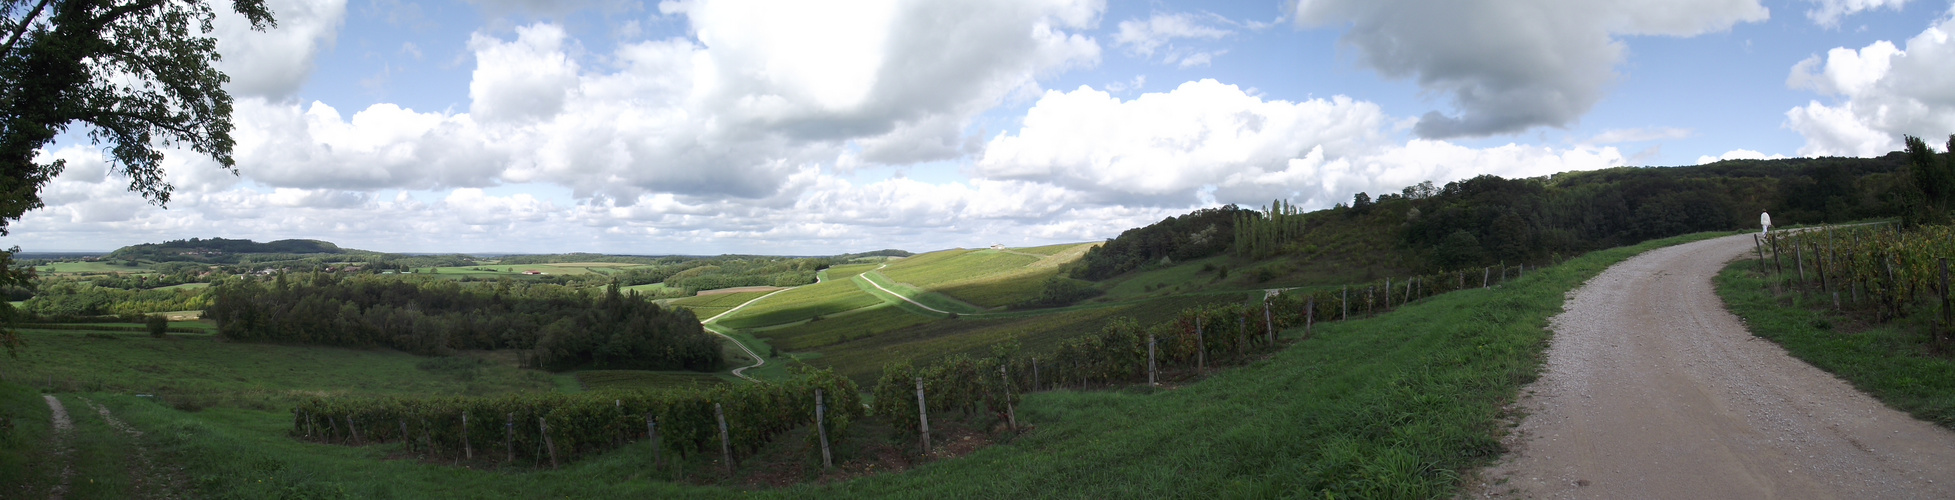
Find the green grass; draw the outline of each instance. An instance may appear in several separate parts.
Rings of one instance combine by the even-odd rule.
[[[1869,325],[1830,311],[1831,299],[1809,298],[1790,293],[1775,297],[1765,280],[1755,272],[1755,261],[1739,259],[1726,267],[1716,278],[1717,292],[1732,312],[1745,320],[1752,333],[1781,345],[1791,355],[1843,379],[1887,405],[1943,427],[1955,428],[1955,361],[1946,353],[1937,354],[1927,338],[1925,318],[1914,318],[1884,325]],[[1935,309],[1925,307],[1923,315],[1932,317]]]
[[[291,416],[285,412],[224,408],[189,414],[127,396],[102,395],[98,400],[152,435],[151,445],[185,469],[202,496],[229,498],[311,497],[416,498],[820,497],[987,498],[1170,498],[1313,497],[1408,498],[1452,496],[1462,471],[1487,464],[1499,454],[1505,407],[1539,371],[1547,318],[1559,312],[1566,293],[1611,264],[1654,246],[1714,236],[1697,235],[1590,254],[1491,290],[1471,290],[1428,298],[1375,318],[1319,325],[1318,333],[1263,360],[1169,390],[1063,391],[1028,394],[1018,412],[1031,431],[959,459],[929,463],[903,473],[869,476],[843,482],[761,491],[683,486],[648,479],[649,448],[639,443],[556,471],[478,470],[403,458],[398,444],[353,447],[315,444],[290,439]],[[0,383],[0,405],[17,392]],[[789,437],[781,447],[805,446],[805,440]]]
[[[772,292],[738,292],[695,296],[675,299],[667,303],[671,306],[682,307],[691,310],[702,321],[708,319],[746,302]]]
[[[894,262],[878,272],[892,280],[928,290],[942,285],[1020,270],[1041,259],[1024,255],[991,250],[947,250],[908,258]]]
[[[1101,243],[1066,243],[1068,244],[1046,245],[1048,246],[1011,249],[1016,252],[1050,256],[1055,255],[1070,250],[1074,250],[1081,245],[1097,245]]]
[[[946,312],[961,314],[969,314],[981,312],[983,308],[942,294],[928,291],[906,284],[896,282],[877,272],[867,272],[853,278],[861,290],[893,303],[905,302],[897,297],[906,297],[918,304]],[[902,303],[901,305],[920,314],[935,315],[939,313],[916,307],[912,304]],[[878,289],[870,283],[882,286]]]
[[[837,279],[831,275],[826,281],[783,291],[719,319],[717,323],[733,328],[743,329],[785,324],[881,304],[883,300],[859,289],[850,279]]]
[[[469,266],[439,267],[435,268],[435,274],[485,277],[490,276],[504,276],[517,277],[526,276],[525,272],[532,271],[555,275],[609,274],[614,271],[648,266],[635,264],[596,262],[577,262],[575,263],[519,264],[502,265],[486,264]],[[425,273],[427,268],[420,268],[415,271]]]
[[[35,267],[36,271],[42,273],[144,273],[153,272],[153,270],[143,265],[133,267],[97,261],[99,262],[57,262]]]
[[[155,288],[155,290],[193,290],[206,288],[212,285],[209,283],[186,283],[182,284]]]
[[[53,486],[58,469],[48,438],[51,434],[49,409],[39,392],[18,383],[0,381],[0,495],[12,498],[47,498],[47,490]],[[17,377],[11,374],[4,380],[17,381]],[[10,365],[6,371],[12,372]]]
[[[651,284],[637,285],[622,287],[620,289],[622,293],[627,293],[635,292],[648,295],[656,295],[665,290],[666,286],[662,283],[653,283]]]
[[[784,350],[793,351],[803,351],[812,350],[850,340],[940,319],[940,317],[920,315],[897,306],[885,304],[825,317],[821,320],[805,322],[784,327],[752,330],[753,334]]]
[[[1217,275],[1217,270],[1203,271],[1204,267],[1216,267],[1227,263],[1227,257],[1217,256],[1180,263],[1172,266],[1131,273],[1109,280],[1105,286],[1108,300],[1119,300],[1147,296],[1158,296],[1201,289],[1203,284],[1213,281]]]
[[[224,342],[211,336],[175,335],[160,340],[141,333],[22,330],[21,335],[28,345],[4,365],[9,380],[60,391],[98,391],[153,394],[182,408],[229,405],[271,408],[310,394],[370,394],[374,395],[449,394],[489,395],[513,392],[550,391],[553,386],[545,373],[515,368],[513,353],[483,353],[474,355],[495,359],[454,369],[424,369],[419,366],[430,359],[392,351]]]

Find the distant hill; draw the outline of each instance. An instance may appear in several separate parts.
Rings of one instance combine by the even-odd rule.
[[[156,261],[222,261],[227,256],[250,254],[280,254],[297,255],[320,254],[343,254],[347,251],[330,242],[304,239],[289,239],[260,243],[247,239],[203,238],[192,238],[159,243],[149,243],[127,246],[110,253],[108,257],[115,259],[138,259]]]

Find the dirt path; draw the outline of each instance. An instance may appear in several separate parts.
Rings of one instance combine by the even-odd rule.
[[[1484,482],[1468,495],[1555,498],[1955,498],[1955,434],[1888,408],[1831,375],[1790,357],[1777,345],[1750,335],[1742,321],[1724,309],[1709,280],[1729,261],[1753,249],[1750,235],[1738,235],[1654,250],[1615,265],[1571,294],[1564,313],[1550,320],[1555,333],[1543,378],[1524,390],[1520,405],[1528,415],[1507,442],[1513,452],[1480,476]]]
[[[55,459],[59,464],[60,470],[58,482],[49,492],[49,499],[60,500],[66,496],[74,470],[72,462],[74,453],[70,440],[73,429],[73,422],[61,401],[51,394],[44,394],[43,397],[51,412],[51,425],[53,434]]]
[[[158,466],[147,446],[143,444],[142,438],[144,433],[118,418],[106,407],[86,398],[80,398],[84,403],[101,416],[109,427],[130,438],[128,442],[130,457],[127,467],[127,472],[130,478],[130,491],[140,498],[157,499],[182,498],[179,492],[187,490],[182,483],[180,474],[172,474],[170,470]]]

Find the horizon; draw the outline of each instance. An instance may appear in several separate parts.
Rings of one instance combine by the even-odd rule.
[[[29,253],[108,252],[126,245],[212,235],[264,241],[298,238],[401,254],[830,255],[885,249],[1020,247],[1099,240],[1191,210],[1234,203],[1253,208],[1280,198],[1312,211],[1430,180],[1438,185],[1487,173],[1512,178],[1625,166],[1686,166],[1726,159],[1880,155],[1899,149],[1901,134],[1919,135],[1938,148],[1955,129],[1955,95],[1939,92],[1955,75],[1955,2],[1722,0],[1681,8],[1662,2],[1537,2],[1432,6],[1355,0],[1136,3],[1077,0],[886,2],[835,10],[818,4],[741,0],[540,2],[520,0],[359,4],[338,0],[271,0],[279,28],[256,34],[221,8],[213,32],[236,106],[238,176],[227,175],[208,158],[177,149],[164,163],[176,195],[164,210],[131,193],[77,126],[41,152],[69,164],[43,191],[47,207],[29,212],[0,243]]]

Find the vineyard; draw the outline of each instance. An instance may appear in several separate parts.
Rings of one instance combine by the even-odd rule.
[[[403,443],[408,450],[429,456],[480,462],[556,467],[645,439],[682,459],[719,450],[735,457],[750,454],[783,433],[815,422],[815,391],[822,391],[826,400],[827,435],[839,437],[863,411],[855,383],[827,371],[805,371],[786,381],[642,391],[597,392],[578,394],[527,394],[488,398],[310,398],[294,407],[291,435],[308,440],[336,444]]]
[[[1771,281],[1780,293],[1793,294],[1851,316],[1878,324],[1925,317],[1929,331],[1928,337],[1938,343],[1947,341],[1955,317],[1951,317],[1948,258],[1955,255],[1955,226],[1924,226],[1908,229],[1892,225],[1871,225],[1772,233],[1758,240],[1754,256],[1761,270],[1775,276]]]

